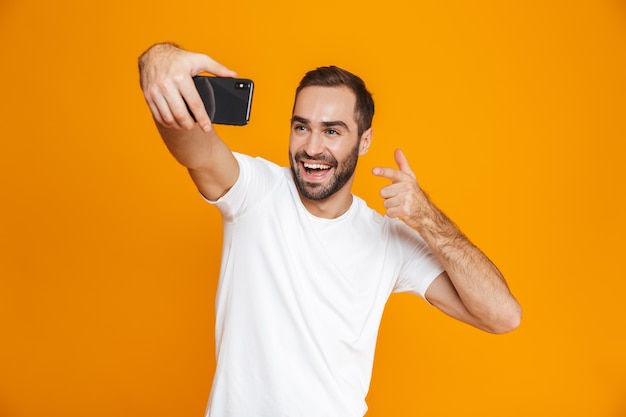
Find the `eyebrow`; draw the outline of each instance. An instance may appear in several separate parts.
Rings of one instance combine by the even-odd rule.
[[[350,130],[347,124],[340,120],[336,120],[338,121],[325,121],[321,122],[321,125],[327,128],[330,127],[339,127],[343,128],[348,131]],[[301,123],[306,125],[310,125],[310,120],[307,119],[299,116],[293,116],[291,120],[292,124],[295,123]]]

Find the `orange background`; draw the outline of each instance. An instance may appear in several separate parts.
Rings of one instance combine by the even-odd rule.
[[[257,83],[251,122],[246,128],[223,127],[219,131],[234,149],[286,163],[289,121],[295,85],[307,69],[333,63],[362,75],[378,102],[373,148],[360,162],[354,190],[378,210],[383,208],[377,192],[386,182],[369,174],[374,165],[393,165],[393,148],[403,147],[420,181],[430,195],[499,266],[524,307],[523,325],[504,337],[488,335],[447,318],[413,296],[393,295],[383,319],[369,398],[370,416],[626,416],[626,366],[624,333],[626,277],[622,266],[625,234],[626,8],[620,1],[526,2],[361,2],[357,1],[267,2],[253,0],[186,3],[162,1],[55,2],[4,0],[0,5],[0,87],[1,97],[0,210],[0,417],[53,416],[203,416],[214,367],[213,305],[221,239],[220,219],[215,209],[202,202],[187,176],[161,144],[138,86],[136,57],[153,42],[169,40],[210,55]]]

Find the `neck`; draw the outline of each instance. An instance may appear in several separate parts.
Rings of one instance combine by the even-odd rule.
[[[336,193],[324,200],[312,200],[305,197],[298,191],[301,200],[305,208],[313,215],[320,218],[331,219],[337,218],[347,212],[352,204],[353,198],[351,190],[352,179],[347,183]]]
[[[310,213],[316,217],[327,219],[332,219],[337,218],[344,214],[350,207],[352,203],[352,195],[350,194],[348,199],[346,199],[339,204],[335,202],[330,202],[329,199],[322,201],[317,201],[309,200],[301,196],[300,196],[304,206]]]

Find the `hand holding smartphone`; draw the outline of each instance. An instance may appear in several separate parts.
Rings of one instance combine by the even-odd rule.
[[[249,121],[251,108],[254,85],[253,81],[249,79],[206,76],[193,76],[194,82],[206,109],[207,113],[213,124],[220,124],[240,126],[246,125]]]

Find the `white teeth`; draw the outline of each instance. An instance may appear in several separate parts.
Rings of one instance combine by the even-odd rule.
[[[317,164],[304,163],[304,167],[308,169],[317,169],[321,170],[330,169],[330,166],[327,165]]]

